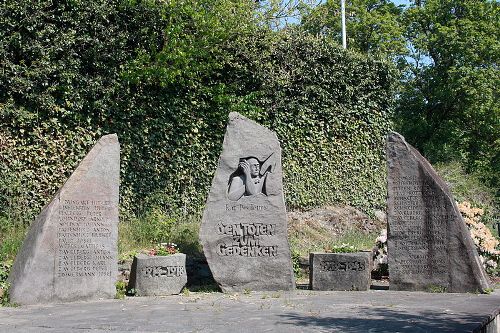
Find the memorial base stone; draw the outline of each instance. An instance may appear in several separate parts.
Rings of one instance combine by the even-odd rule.
[[[356,253],[310,253],[310,290],[323,290],[346,291],[353,290],[362,291],[369,290],[371,282],[371,253],[365,252],[360,252]]]
[[[186,267],[186,255],[178,253],[173,255],[165,256],[149,256],[144,254],[140,254],[135,257],[132,266],[131,276],[129,284],[129,289],[134,288],[136,296],[164,296],[168,295],[179,294],[187,282]]]

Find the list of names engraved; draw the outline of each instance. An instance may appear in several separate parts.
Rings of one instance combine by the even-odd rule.
[[[401,176],[393,179],[392,193],[393,201],[392,222],[390,226],[393,242],[393,250],[398,253],[412,253],[411,259],[399,255],[396,260],[397,264],[396,270],[406,274],[424,274],[428,273],[437,274],[446,272],[446,261],[439,257],[445,252],[448,243],[447,238],[447,227],[450,217],[447,213],[446,203],[439,201],[431,182],[416,176]]]
[[[95,277],[112,276],[111,263],[113,258],[109,244],[109,240],[112,235],[112,223],[109,219],[113,206],[111,201],[89,200],[62,200],[57,212],[57,240],[56,271],[57,277],[63,278],[80,277]]]

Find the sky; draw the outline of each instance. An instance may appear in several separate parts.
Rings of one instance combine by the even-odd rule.
[[[393,3],[397,5],[403,5],[407,6],[411,3],[410,2],[409,0],[392,0]]]

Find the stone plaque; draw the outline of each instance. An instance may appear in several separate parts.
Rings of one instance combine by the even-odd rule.
[[[460,292],[470,292],[483,291],[490,286],[487,276],[482,266],[469,232],[447,186],[424,157],[406,142],[402,136],[396,133],[390,133],[387,140],[388,188],[388,259],[390,283],[390,290],[410,290]]]
[[[356,253],[310,253],[310,290],[331,290],[340,291],[349,290],[364,291],[369,290],[371,282],[371,252],[360,252]]]
[[[224,292],[251,290],[293,290],[295,286],[287,234],[287,219],[282,186],[281,149],[275,133],[236,113],[231,113],[223,144],[223,148],[206,205],[200,231],[200,240],[214,278]]]
[[[9,279],[11,283],[10,294],[12,302],[20,304],[32,304],[106,298],[113,298],[115,294],[115,283],[117,276],[117,241],[119,182],[119,144],[116,134],[103,136],[82,161],[70,177],[32,224],[14,263]]]
[[[166,256],[150,256],[143,254],[137,255],[134,259],[131,272],[131,278],[129,284],[129,288],[134,288],[136,296],[161,296],[179,294],[187,282],[186,267],[186,254],[177,253],[177,254]]]

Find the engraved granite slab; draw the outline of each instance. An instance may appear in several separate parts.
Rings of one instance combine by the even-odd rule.
[[[371,282],[371,252],[359,252],[357,253],[310,253],[310,289],[315,290],[356,291],[363,291],[369,290]]]
[[[294,278],[287,235],[287,222],[282,183],[281,149],[275,133],[236,113],[231,113],[223,144],[223,148],[206,205],[200,230],[200,240],[214,278],[224,292],[251,290],[291,290],[295,288]]]
[[[120,151],[117,135],[111,134],[102,137],[80,163],[73,173],[49,204],[44,207],[42,211],[31,225],[22,246],[15,260],[9,279],[11,283],[10,294],[12,302],[20,304],[32,304],[108,298],[115,297],[115,283],[117,276],[117,242],[120,158]]]
[[[145,254],[139,254],[135,256],[131,271],[131,277],[129,283],[129,289],[133,287],[136,296],[164,296],[168,295],[179,294],[187,282],[186,267],[186,255],[181,253],[177,253],[169,256],[149,256]]]
[[[482,266],[469,232],[447,186],[424,157],[406,142],[402,136],[396,133],[390,133],[387,139],[388,187],[388,261],[391,290],[411,290],[430,291],[435,290],[451,292],[470,292],[483,291],[489,287],[489,281]]]

